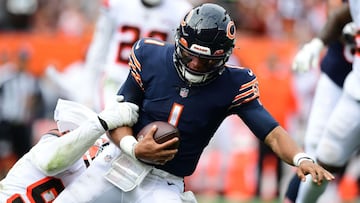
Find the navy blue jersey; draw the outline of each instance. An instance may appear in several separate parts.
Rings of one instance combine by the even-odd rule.
[[[329,44],[328,47],[326,54],[321,62],[320,66],[322,71],[323,72],[328,75],[331,80],[335,82],[338,86],[342,88],[345,78],[347,75],[352,69],[352,64],[346,57],[346,53],[344,49],[344,45],[340,41],[336,41],[334,42]],[[349,55],[351,55],[350,50],[348,54]]]
[[[135,103],[140,106],[139,118],[138,122],[133,126],[134,134],[138,133],[142,127],[153,121],[166,121],[177,126],[180,132],[180,145],[179,150],[174,159],[168,162],[164,165],[157,165],[156,167],[182,177],[191,175],[195,169],[198,161],[202,152],[221,123],[226,117],[232,114],[237,114],[241,118],[260,140],[264,140],[267,134],[277,126],[279,125],[263,107],[259,101],[259,96],[258,83],[255,75],[248,69],[236,67],[226,67],[222,74],[213,81],[205,85],[190,85],[181,79],[174,64],[174,45],[151,39],[143,39],[134,44],[129,63],[130,67],[130,74],[118,93],[124,95],[126,100]]]

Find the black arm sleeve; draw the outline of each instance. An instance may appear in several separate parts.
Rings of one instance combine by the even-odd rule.
[[[237,114],[244,122],[255,135],[257,137],[261,140],[264,141],[266,136],[276,127],[279,126],[278,122],[274,119],[266,109],[260,104],[258,100],[254,100],[250,102],[242,105]]]

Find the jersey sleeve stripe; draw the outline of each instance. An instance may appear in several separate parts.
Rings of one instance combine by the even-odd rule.
[[[141,71],[141,65],[137,58],[136,57],[135,52],[134,54],[134,49],[132,49],[130,56],[130,62],[132,62],[136,68],[140,71]]]
[[[144,90],[144,88],[140,73],[141,71],[141,66],[136,57],[133,51],[132,51],[130,56],[129,59],[129,63],[128,63],[130,68],[131,74],[141,89]]]
[[[258,82],[256,78],[253,79],[253,80],[247,83],[242,85],[239,90],[240,93],[239,94],[235,96],[234,100],[232,101],[232,105],[235,106],[242,105],[240,104],[246,103],[259,97]]]
[[[255,77],[253,80],[249,82],[244,84],[240,87],[239,91],[243,91],[241,90],[248,88],[249,86],[253,86],[254,83],[257,83],[257,79]]]

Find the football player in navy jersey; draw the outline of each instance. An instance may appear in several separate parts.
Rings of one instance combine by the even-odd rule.
[[[184,191],[184,183],[183,178],[192,174],[204,149],[223,120],[228,116],[234,114],[238,115],[259,139],[263,141],[283,160],[289,164],[296,166],[299,178],[304,179],[306,174],[311,174],[314,182],[320,184],[325,180],[329,181],[335,178],[330,173],[318,165],[296,145],[294,141],[260,103],[257,78],[249,68],[231,67],[225,64],[231,54],[235,43],[236,31],[234,23],[224,8],[214,4],[206,3],[192,9],[185,17],[178,28],[175,38],[175,45],[149,38],[139,40],[134,45],[129,59],[130,73],[127,79],[118,92],[124,96],[127,102],[135,103],[140,106],[138,122],[131,128],[118,128],[110,132],[110,136],[114,144],[112,148],[118,152],[109,152],[110,147],[104,150],[101,156],[97,157],[84,175],[62,192],[55,202],[168,202],[197,202],[190,193]],[[178,149],[167,149],[178,140],[178,137],[161,144],[157,144],[152,136],[158,126],[154,126],[141,140],[136,140],[135,135],[148,123],[161,120],[169,122],[178,128],[180,132],[180,145]],[[138,160],[148,160],[155,164],[149,165]]]

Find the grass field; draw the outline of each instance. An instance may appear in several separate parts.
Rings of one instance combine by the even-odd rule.
[[[237,200],[230,200],[220,196],[210,196],[200,195],[196,195],[196,196],[198,203],[280,203],[280,200],[267,201],[263,201],[257,198],[255,198],[251,200],[243,200],[245,201]]]

